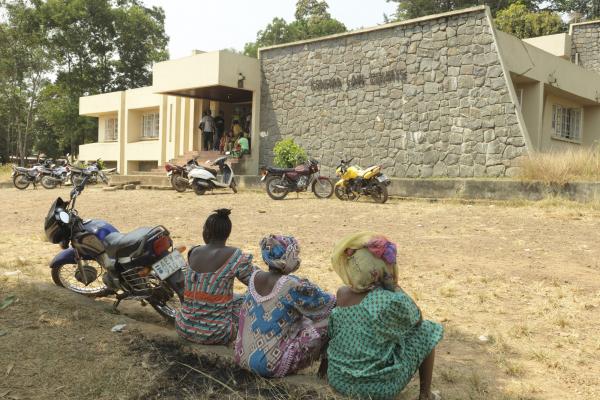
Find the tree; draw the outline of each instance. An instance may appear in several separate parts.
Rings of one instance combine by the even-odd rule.
[[[281,18],[274,18],[270,24],[263,30],[258,31],[256,42],[246,43],[244,47],[244,54],[249,56],[256,57],[259,48],[273,45],[314,38],[332,34],[344,32],[347,30],[344,24],[330,16],[327,3],[325,1],[313,0],[298,0],[296,5],[295,20],[290,23]]]
[[[388,0],[388,2],[398,3],[396,14],[394,16],[396,20],[401,20],[410,19],[433,14],[442,13],[478,5],[488,5],[495,16],[498,11],[507,7],[520,0]],[[527,0],[522,2],[526,5],[528,10],[537,10],[538,4],[544,3],[540,0]]]
[[[2,159],[8,160],[10,155],[16,155],[22,162],[29,155],[33,145],[34,137],[34,131],[37,121],[40,94],[48,80],[51,64],[49,55],[43,44],[43,31],[40,27],[37,17],[23,0],[0,3],[5,11],[5,21],[0,22],[0,120],[1,130],[5,139],[2,148]]]
[[[561,13],[566,13],[579,16],[576,19],[590,20],[595,19],[600,17],[600,0],[550,0],[549,8]]]
[[[536,12],[529,11],[525,5],[521,3],[514,3],[504,10],[499,11],[495,19],[495,23],[498,29],[516,36],[520,38],[526,38],[546,35],[564,32],[566,27],[559,14],[549,11],[540,11]]]

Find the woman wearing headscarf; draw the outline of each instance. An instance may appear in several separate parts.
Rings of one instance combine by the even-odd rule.
[[[337,291],[337,305],[329,318],[328,375],[329,385],[343,394],[361,398],[378,399],[395,398],[403,389],[418,369],[420,380],[420,400],[436,399],[439,395],[431,393],[431,384],[434,359],[434,348],[443,336],[443,328],[439,323],[423,320],[421,311],[414,302],[398,285],[398,276],[396,260],[396,246],[383,236],[371,233],[358,233],[344,238],[335,246],[332,258],[332,267],[346,285]]]
[[[237,364],[264,377],[282,377],[299,371],[325,355],[328,318],[335,303],[335,296],[327,293],[307,280],[290,275],[300,267],[299,248],[297,240],[291,236],[269,235],[261,240],[260,246],[263,259],[268,266],[268,271],[255,271],[250,278],[247,293],[240,311],[238,333],[235,345],[235,360]]]

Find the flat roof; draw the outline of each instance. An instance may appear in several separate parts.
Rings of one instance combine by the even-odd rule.
[[[309,39],[263,47],[258,49],[259,53],[263,51],[280,48],[300,45],[304,44],[317,42],[364,33],[387,29],[398,26],[413,24],[419,22],[437,19],[449,16],[471,13],[477,11],[482,11],[487,9],[490,7],[483,5],[442,13],[429,15],[412,19],[389,23],[356,30]]]

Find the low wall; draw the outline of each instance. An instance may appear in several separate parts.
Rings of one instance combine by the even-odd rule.
[[[538,201],[551,196],[558,196],[569,200],[583,202],[600,201],[600,182],[583,182],[571,183],[561,188],[553,188],[541,182],[525,182],[513,180],[467,179],[413,179],[391,178],[392,182],[389,188],[389,194],[392,196],[408,198],[435,198],[481,200],[519,200]],[[249,189],[264,189],[259,176],[237,176],[240,188]]]

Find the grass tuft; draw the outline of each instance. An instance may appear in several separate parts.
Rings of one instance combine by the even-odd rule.
[[[570,182],[581,181],[596,181],[600,180],[600,150],[593,148],[591,149],[571,150],[567,151],[544,153],[536,153],[522,159],[520,163],[520,173],[518,177],[523,180],[530,181],[540,181],[551,186],[563,186]]]

